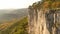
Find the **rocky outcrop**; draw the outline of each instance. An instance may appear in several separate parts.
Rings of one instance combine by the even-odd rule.
[[[31,8],[27,11],[29,11],[29,16],[28,14],[29,20],[29,34],[60,34],[60,9],[53,9],[55,10],[51,9],[45,9],[35,10]]]

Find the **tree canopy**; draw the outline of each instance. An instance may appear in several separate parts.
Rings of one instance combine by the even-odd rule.
[[[33,7],[33,9],[41,9],[42,8],[47,9],[51,9],[60,8],[60,0],[43,0],[38,2],[32,3],[34,4],[30,7]]]

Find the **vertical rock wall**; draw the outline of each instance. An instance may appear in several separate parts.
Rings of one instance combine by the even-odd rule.
[[[60,10],[37,10],[29,9],[29,16],[28,14],[29,20],[29,34],[60,34]]]

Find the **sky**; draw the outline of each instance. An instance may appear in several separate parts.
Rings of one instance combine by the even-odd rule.
[[[0,0],[0,9],[17,9],[24,8],[28,8],[28,6],[33,4],[33,3],[41,0]]]

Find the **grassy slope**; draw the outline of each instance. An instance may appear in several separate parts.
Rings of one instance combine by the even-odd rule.
[[[19,21],[18,21],[9,27],[5,30],[0,32],[0,34],[28,34],[26,29],[28,26],[28,21],[27,17],[24,17],[24,18]]]

